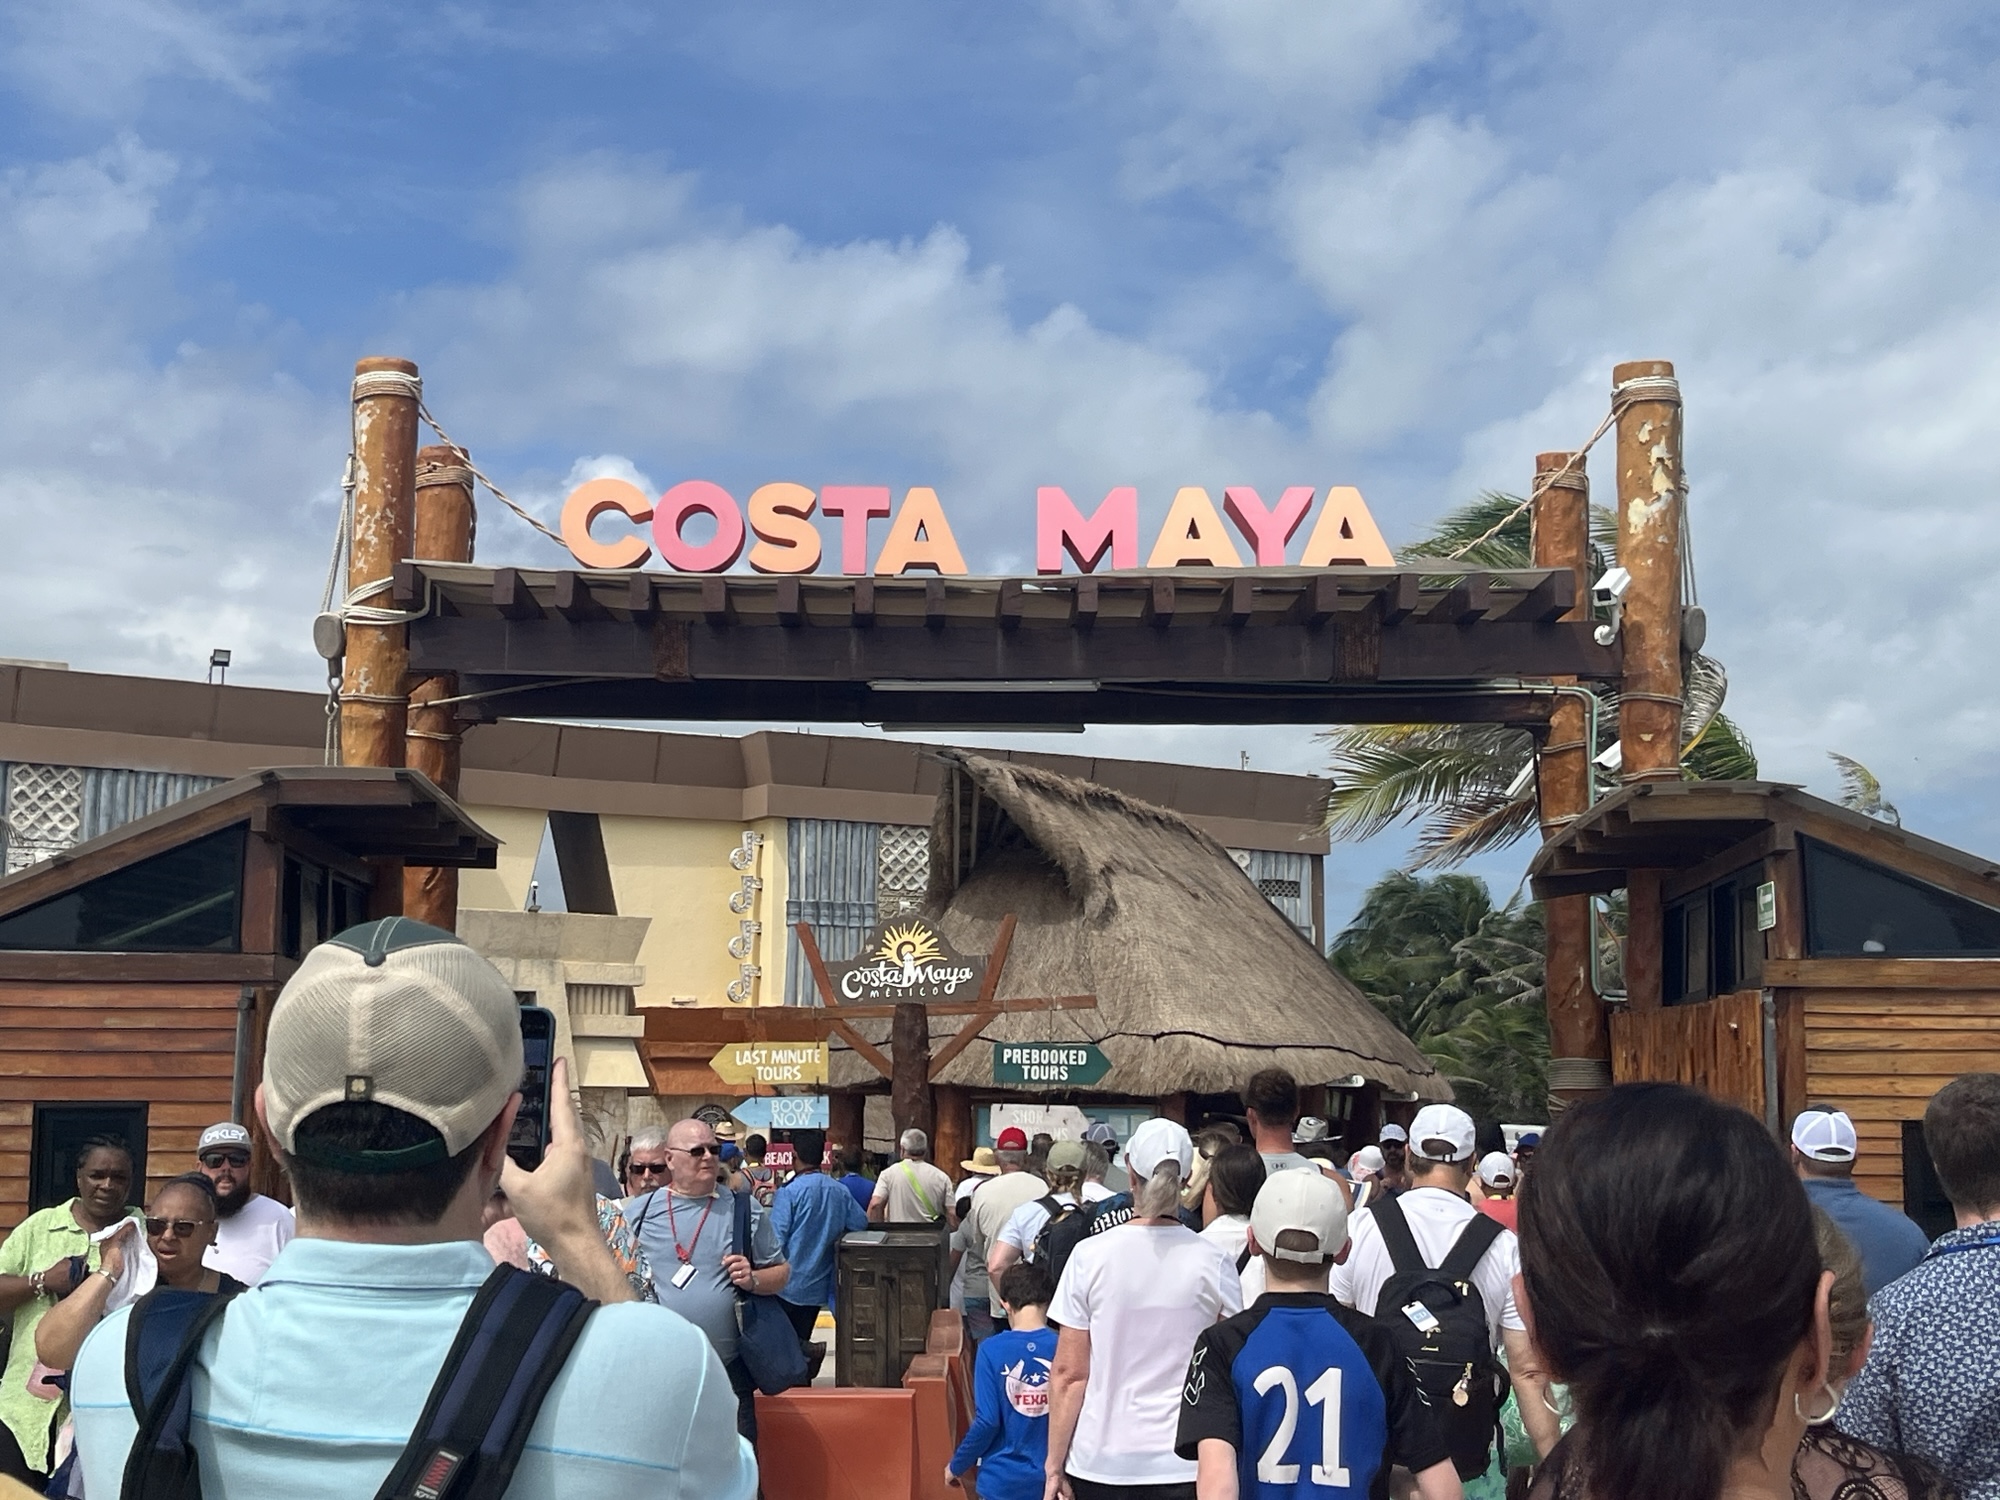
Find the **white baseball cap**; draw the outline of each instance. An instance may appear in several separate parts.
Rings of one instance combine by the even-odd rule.
[[[1496,1187],[1509,1186],[1515,1181],[1516,1171],[1513,1161],[1505,1152],[1491,1152],[1481,1159],[1478,1165],[1478,1175],[1485,1184]]]
[[[1343,1196],[1333,1180],[1318,1172],[1287,1171],[1272,1173],[1259,1190],[1251,1211],[1251,1226],[1259,1249],[1280,1259],[1316,1265],[1339,1253],[1348,1240],[1348,1216]],[[1314,1237],[1312,1250],[1278,1249],[1278,1236],[1286,1230],[1303,1232]]]
[[[1858,1145],[1857,1133],[1850,1117],[1841,1111],[1807,1111],[1795,1118],[1791,1138],[1793,1146],[1803,1155],[1814,1160],[1829,1163],[1848,1163],[1856,1160]]]
[[[1379,1173],[1385,1170],[1386,1164],[1383,1154],[1377,1145],[1367,1145],[1353,1153],[1348,1165],[1353,1172]]]
[[[1465,1112],[1449,1105],[1435,1104],[1426,1106],[1418,1112],[1410,1128],[1411,1149],[1426,1160],[1458,1163],[1470,1161],[1474,1153],[1476,1130],[1473,1120]],[[1440,1144],[1448,1148],[1449,1154],[1438,1155],[1433,1148]]]
[[[273,1006],[265,1050],[264,1102],[271,1133],[286,1152],[341,1171],[359,1173],[404,1171],[463,1152],[498,1117],[523,1079],[524,1061],[517,996],[493,965],[453,934],[411,918],[393,917],[361,924],[310,950]],[[380,1156],[330,1147],[330,1153],[299,1152],[296,1133],[301,1122],[327,1105],[372,1101],[411,1114],[438,1130],[443,1150],[436,1141]]]
[[[1131,1168],[1135,1184],[1151,1177],[1159,1164],[1169,1159],[1177,1160],[1183,1181],[1191,1174],[1194,1152],[1191,1137],[1182,1125],[1164,1118],[1154,1118],[1139,1126],[1127,1143],[1125,1153]]]
[[[1379,1142],[1401,1142],[1406,1143],[1410,1140],[1408,1133],[1400,1126],[1393,1123],[1382,1125],[1378,1138]]]

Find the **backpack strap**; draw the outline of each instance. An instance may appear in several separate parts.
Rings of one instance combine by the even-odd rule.
[[[139,1423],[124,1470],[121,1494],[141,1500],[151,1497],[199,1497],[200,1490],[191,1438],[191,1370],[208,1329],[220,1319],[234,1293],[203,1294],[158,1286],[135,1304],[127,1324],[125,1371],[127,1394]]]
[[[733,1193],[732,1214],[733,1218],[732,1241],[733,1253],[750,1259],[752,1242],[750,1193]]]
[[[1245,1271],[1253,1257],[1253,1251],[1247,1243],[1236,1259],[1235,1266],[1239,1276]]]
[[[1493,1244],[1504,1227],[1489,1215],[1476,1212],[1473,1218],[1466,1222],[1452,1248],[1438,1269],[1445,1279],[1452,1282],[1467,1282],[1484,1254]]]
[[[481,1286],[463,1320],[408,1444],[375,1496],[377,1500],[497,1500],[507,1489],[540,1408],[596,1303],[566,1283],[502,1263]]]
[[[1391,1258],[1395,1274],[1407,1276],[1431,1269],[1417,1245],[1399,1204],[1393,1196],[1385,1195],[1380,1201],[1368,1205]]]

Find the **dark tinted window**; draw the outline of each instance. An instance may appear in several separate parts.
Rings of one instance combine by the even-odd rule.
[[[1924,1139],[1921,1120],[1901,1121],[1901,1139],[1904,1185],[1904,1210],[1932,1240],[1956,1227],[1955,1211],[1938,1180]]]
[[[1802,839],[1809,955],[1816,956],[2000,956],[2000,911],[1810,839]]]
[[[245,826],[238,825],[128,866],[0,920],[0,949],[74,951],[238,951]]]

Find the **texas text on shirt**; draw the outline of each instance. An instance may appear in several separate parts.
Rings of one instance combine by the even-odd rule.
[[[1290,1500],[1346,1494],[1388,1500],[1390,1467],[1398,1463],[1416,1473],[1449,1460],[1449,1451],[1414,1378],[1380,1325],[1321,1292],[1267,1293],[1252,1307],[1204,1332],[1196,1342],[1185,1385],[1176,1452],[1193,1461],[1204,1438],[1225,1441],[1237,1452],[1240,1500]]]
[[[207,1336],[192,1384],[192,1442],[210,1495],[348,1500],[374,1494],[405,1446],[477,1288],[493,1273],[493,1261],[475,1240],[406,1247],[307,1239],[288,1244],[258,1287],[240,1295]],[[595,1309],[533,1424],[509,1493],[549,1500],[748,1500],[756,1491],[755,1458],[734,1432],[737,1403],[719,1361],[701,1334],[684,1320],[653,1305],[626,1302]],[[88,1337],[72,1374],[77,1435],[88,1494],[116,1496],[136,1424],[125,1383],[126,1309],[107,1317]],[[691,1420],[658,1421],[662,1411],[691,1414]]]

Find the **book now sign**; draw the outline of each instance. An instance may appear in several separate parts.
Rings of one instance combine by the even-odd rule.
[[[565,544],[585,569],[641,569],[654,555],[680,573],[720,573],[742,560],[758,573],[799,575],[818,572],[826,558],[815,514],[837,519],[841,574],[893,576],[919,571],[959,577],[969,572],[942,501],[934,488],[910,487],[897,506],[887,486],[767,484],[752,491],[743,505],[723,486],[704,480],[683,480],[654,500],[629,481],[602,477],[577,486],[564,500],[560,529]],[[1220,511],[1205,487],[1178,488],[1146,555],[1146,568],[1285,566],[1318,494],[1313,486],[1289,486],[1269,505],[1249,486],[1225,486]],[[1035,495],[1035,550],[1038,573],[1060,574],[1067,560],[1087,574],[1108,558],[1113,569],[1139,568],[1141,527],[1136,486],[1113,487],[1087,516],[1062,487],[1040,486]],[[1294,563],[1301,567],[1393,566],[1392,555],[1358,488],[1330,486]],[[889,523],[870,563],[871,520]]]

